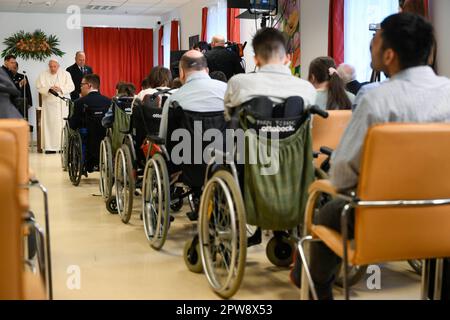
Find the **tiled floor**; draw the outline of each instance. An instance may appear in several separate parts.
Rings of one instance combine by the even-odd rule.
[[[210,289],[205,276],[191,273],[185,267],[182,255],[184,243],[194,231],[194,227],[185,217],[183,213],[178,215],[169,232],[169,238],[162,252],[157,252],[150,248],[144,235],[142,222],[139,218],[140,197],[135,198],[135,211],[129,225],[123,225],[118,216],[108,215],[98,190],[98,174],[93,174],[87,179],[83,179],[79,187],[72,186],[66,173],[61,170],[59,155],[44,155],[32,154],[30,165],[44,185],[48,188],[50,197],[51,242],[53,263],[54,293],[55,299],[218,299]],[[261,245],[249,250],[245,275],[241,288],[234,298],[255,300],[278,299],[299,299],[299,290],[289,283],[288,275],[289,271],[272,266],[265,256],[265,247]],[[405,263],[396,263],[383,266],[381,276],[381,290],[369,290],[364,280],[353,289],[353,299],[419,299],[420,277],[412,272],[411,268]],[[31,196],[33,209],[42,222],[42,200],[38,190],[33,190]],[[75,274],[73,270],[80,270],[80,289],[71,290]],[[342,298],[340,291],[336,289],[336,299]]]

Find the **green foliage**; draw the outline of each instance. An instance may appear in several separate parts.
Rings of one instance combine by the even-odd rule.
[[[62,57],[65,53],[58,48],[60,42],[58,38],[54,35],[47,36],[43,31],[37,30],[32,33],[26,32],[22,30],[5,39],[2,43],[7,47],[2,52],[2,56],[3,58],[8,55],[14,55],[25,60],[34,60],[43,61],[47,58],[54,56]]]

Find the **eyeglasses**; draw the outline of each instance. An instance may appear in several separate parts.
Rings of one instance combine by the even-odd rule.
[[[88,83],[83,83],[83,82],[80,84],[81,86],[88,85]]]

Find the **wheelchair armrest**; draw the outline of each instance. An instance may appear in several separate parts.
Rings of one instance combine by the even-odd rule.
[[[334,151],[333,149],[326,147],[321,147],[320,150],[321,153],[326,155],[330,157],[330,155],[331,157]]]
[[[160,145],[165,145],[165,139],[162,138],[158,136],[148,136],[147,138],[153,143]]]
[[[318,192],[325,193],[334,196],[338,195],[338,191],[337,190],[331,182],[330,180],[318,180],[311,184],[311,185],[309,189],[309,194],[315,193]]]

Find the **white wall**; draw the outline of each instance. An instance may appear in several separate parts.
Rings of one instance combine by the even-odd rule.
[[[450,38],[448,32],[450,29],[450,21],[449,17],[450,11],[450,1],[446,0],[432,0],[431,5],[431,15],[433,23],[435,27],[436,35],[438,46],[438,53],[437,57],[438,67],[438,72],[442,75],[450,77]]]
[[[306,79],[309,71],[309,65],[316,57],[328,55],[328,34],[329,0],[301,0],[301,16],[300,20],[301,26],[301,76]]]
[[[302,72],[302,77],[306,78],[308,73],[308,67],[311,61],[315,58],[322,55],[327,55],[328,49],[328,20],[329,0],[301,0],[301,26],[302,46],[301,50]],[[214,3],[214,0],[197,0],[192,1],[162,17],[163,23],[168,23],[173,19],[178,19],[180,22],[181,32],[180,36],[181,44],[181,49],[186,50],[189,46],[189,37],[201,33],[201,9],[209,4]],[[241,42],[249,41],[244,56],[247,66],[247,72],[254,71],[253,51],[251,44],[251,40],[256,31],[254,20],[241,20]],[[260,26],[260,20],[256,25]]]
[[[60,41],[60,49],[67,53],[60,60],[61,67],[66,68],[74,63],[74,56],[75,52],[83,49],[83,42],[82,29],[77,29],[71,30],[67,28],[66,22],[69,16],[65,14],[41,14],[0,12],[0,19],[1,23],[0,34],[0,51],[4,50],[3,40],[18,31],[23,30],[27,32],[32,32],[37,29],[41,29],[48,34],[53,34],[57,35]],[[157,17],[131,16],[82,15],[81,20],[81,26],[116,27],[151,28],[155,28],[157,21],[161,18]],[[46,62],[40,62],[31,60],[25,61],[19,58],[18,61],[20,70],[26,70],[31,84],[34,106],[38,106],[38,96],[35,87],[35,82],[38,76],[46,67]],[[30,122],[35,125],[35,111],[34,108],[30,111]]]
[[[194,0],[172,11],[166,15],[161,18],[163,23],[166,24],[173,20],[180,20],[180,38],[181,50],[189,50],[189,37],[197,35],[201,35],[202,13],[202,8],[218,2],[211,0]]]

